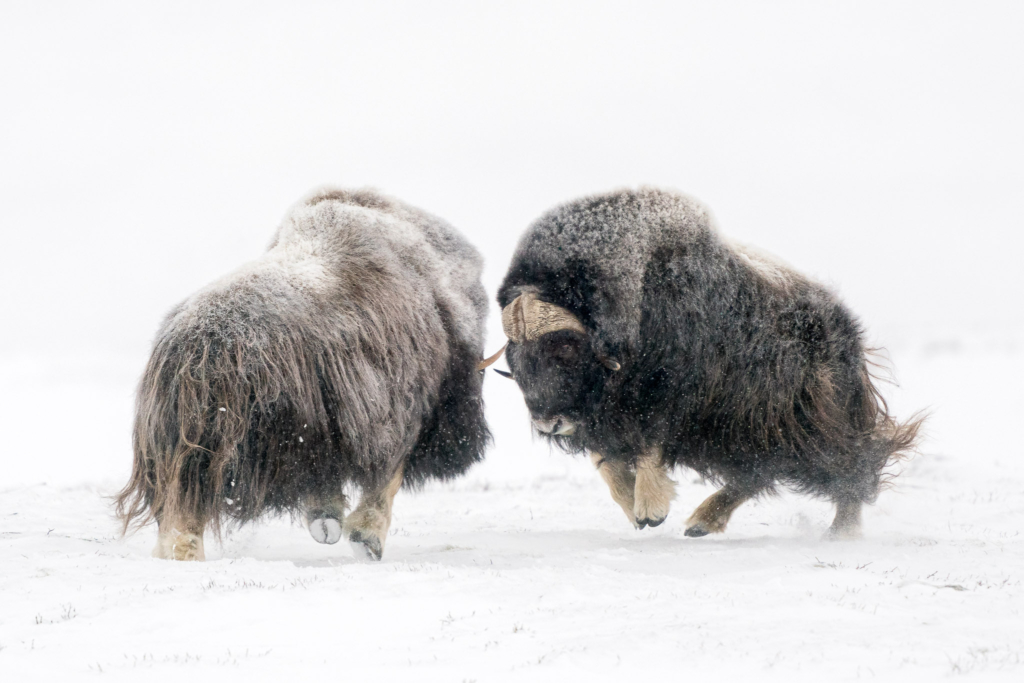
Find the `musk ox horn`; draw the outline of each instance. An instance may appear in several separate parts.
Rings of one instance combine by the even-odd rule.
[[[499,360],[505,350],[507,344],[501,347],[496,353],[489,357],[478,362],[476,368],[478,371],[482,371],[489,367]]]
[[[586,331],[579,319],[566,309],[550,303],[539,300],[533,292],[527,292],[518,296],[502,310],[502,322],[505,334],[512,341],[518,343],[535,340],[545,334],[561,330],[572,330],[586,335]]]

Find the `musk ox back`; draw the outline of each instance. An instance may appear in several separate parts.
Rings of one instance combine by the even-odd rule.
[[[447,223],[371,191],[324,190],[299,203],[284,219],[267,252],[259,259],[207,287],[173,309],[162,324],[138,390],[134,434],[134,474],[116,502],[125,529],[155,519],[159,526],[158,557],[203,559],[202,532],[209,525],[217,531],[222,520],[248,522],[266,513],[290,512],[303,515],[317,541],[333,543],[344,533],[362,551],[379,560],[389,525],[392,499],[401,484],[457,476],[481,458],[489,436],[483,413],[480,373],[475,367],[482,352],[486,297],[480,281],[481,257]],[[361,502],[346,519],[344,489],[351,482],[362,490]]]
[[[704,207],[682,195],[650,188],[584,198],[557,208],[538,220],[521,239],[499,293],[512,375],[522,390],[537,429],[568,452],[588,451],[628,518],[639,528],[663,522],[675,490],[667,469],[681,464],[724,486],[697,509],[688,522],[687,536],[723,531],[733,510],[750,497],[773,491],[778,483],[833,500],[838,506],[832,536],[857,535],[861,504],[875,500],[887,465],[913,447],[920,419],[898,424],[890,415],[873,382],[859,323],[832,293],[773,258],[722,239]]]

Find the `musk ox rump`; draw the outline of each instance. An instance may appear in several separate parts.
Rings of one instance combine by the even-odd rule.
[[[264,256],[189,297],[171,311],[160,328],[137,394],[133,475],[116,502],[125,529],[156,519],[160,530],[156,556],[203,560],[202,530],[219,530],[222,519],[245,523],[270,512],[303,515],[315,540],[333,544],[343,535],[372,557],[380,559],[390,521],[392,499],[401,485],[457,476],[481,458],[489,436],[483,413],[480,372],[475,367],[482,353],[486,298],[480,281],[481,257],[452,227],[420,211],[371,191],[323,190],[296,205],[284,219]],[[346,517],[348,483],[363,491],[358,506]]]
[[[889,413],[874,384],[859,322],[833,294],[773,257],[720,237],[707,210],[694,200],[676,193],[647,188],[584,198],[558,207],[536,221],[520,241],[499,293],[511,372],[521,389],[538,431],[569,452],[587,451],[627,517],[639,528],[661,524],[675,492],[668,471],[680,464],[723,486],[689,518],[687,536],[723,531],[733,510],[753,496],[772,492],[780,484],[834,501],[838,510],[830,532],[837,537],[858,534],[861,504],[875,500],[887,466],[913,448],[921,418],[899,424]]]

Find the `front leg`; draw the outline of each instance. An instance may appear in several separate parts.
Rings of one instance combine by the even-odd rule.
[[[348,534],[348,539],[357,557],[361,555],[376,561],[381,559],[388,530],[390,526],[393,501],[403,481],[404,463],[402,463],[384,488],[379,490],[365,490],[357,507],[344,521],[344,527]]]
[[[633,511],[637,526],[642,529],[646,526],[656,527],[662,523],[668,515],[671,503],[675,496],[675,482],[668,477],[667,469],[663,464],[661,447],[653,447],[637,457]]]
[[[624,462],[612,460],[607,460],[599,453],[591,452],[590,457],[602,478],[608,486],[613,499],[623,510],[632,525],[637,528],[636,519],[634,515],[634,500],[635,476]]]

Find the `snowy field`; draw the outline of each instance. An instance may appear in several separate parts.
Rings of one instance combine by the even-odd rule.
[[[1024,411],[1024,207],[1024,6],[1014,3],[518,3],[514,6],[437,3],[147,4],[11,3],[0,5],[0,566],[0,681],[105,680],[603,681],[657,675],[667,679],[774,680],[1022,680],[1024,670],[1024,447],[1018,431]],[[834,287],[866,323],[869,342],[887,347],[898,383],[885,391],[899,417],[930,409],[922,451],[865,515],[863,541],[823,542],[832,511],[828,503],[788,494],[743,505],[722,536],[686,539],[683,520],[713,490],[683,470],[672,514],[657,529],[632,530],[588,461],[559,454],[534,438],[516,385],[491,373],[484,385],[494,445],[484,462],[456,483],[399,494],[382,563],[357,562],[346,545],[319,546],[298,523],[280,518],[206,539],[208,562],[180,564],[150,559],[154,528],[121,539],[108,500],[129,475],[132,393],[160,317],[178,299],[260,253],[289,204],[323,183],[378,187],[452,221],[486,256],[485,285],[493,298],[519,233],[550,205],[581,194],[646,183],[684,190],[709,203],[726,235],[761,246]],[[496,305],[488,321],[488,351],[503,343]]]
[[[497,445],[483,463],[457,484],[399,493],[383,562],[357,562],[346,545],[319,546],[299,524],[281,519],[229,533],[220,546],[207,539],[208,563],[176,564],[148,557],[156,534],[152,528],[120,540],[106,498],[123,480],[116,477],[10,487],[0,490],[0,669],[20,680],[66,680],[93,674],[126,679],[169,680],[184,677],[279,680],[301,673],[364,680],[571,680],[583,673],[598,680],[652,674],[795,680],[874,678],[928,680],[966,674],[1020,680],[1024,647],[1024,447],[1005,429],[1024,413],[1024,335],[949,338],[906,344],[893,353],[904,389],[892,391],[898,410],[929,404],[934,412],[923,452],[865,514],[865,540],[849,542],[822,541],[832,513],[829,504],[789,494],[742,506],[723,536],[684,538],[684,518],[712,490],[682,470],[673,513],[659,528],[633,531],[586,460],[572,459],[531,441],[521,399],[514,384],[492,374],[485,389]],[[4,396],[5,433],[15,452],[73,469],[76,458],[102,458],[103,443],[117,444],[117,465],[127,465],[127,417],[134,363],[111,362],[79,377],[65,371],[41,378],[21,396]],[[63,429],[48,433],[45,414],[54,395],[82,406]],[[8,365],[1,376],[6,386],[27,386]],[[112,423],[109,435],[90,431],[105,415]]]

